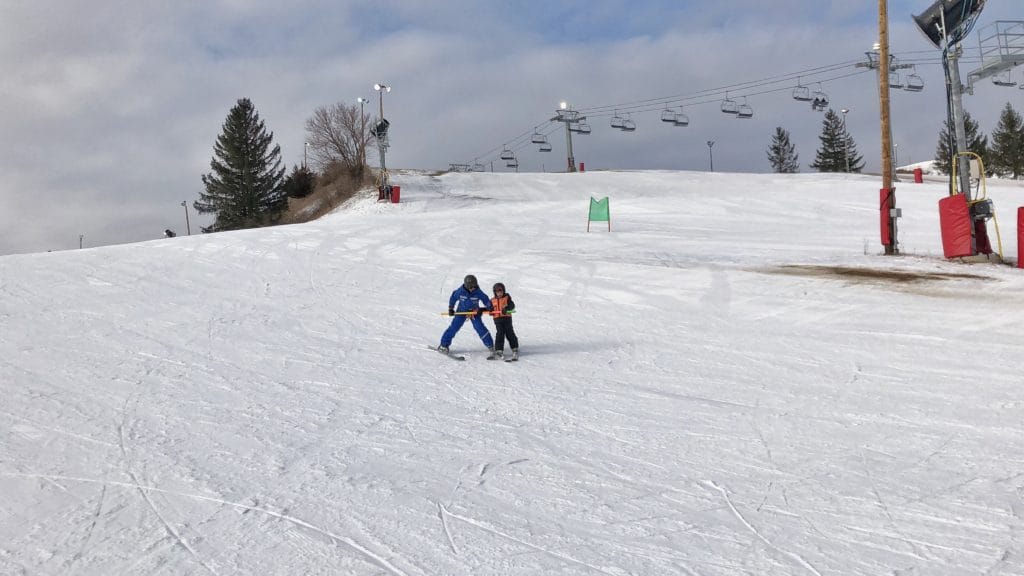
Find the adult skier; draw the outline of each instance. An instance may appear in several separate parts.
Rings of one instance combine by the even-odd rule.
[[[495,351],[492,338],[482,319],[483,312],[491,309],[489,296],[480,289],[476,277],[471,274],[465,276],[463,284],[452,292],[449,301],[448,314],[453,317],[449,326],[443,334],[437,350],[442,353],[448,354],[452,340],[464,324],[467,317],[471,319],[474,328],[489,352],[488,358],[494,358]]]

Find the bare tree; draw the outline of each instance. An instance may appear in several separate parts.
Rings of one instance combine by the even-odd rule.
[[[338,163],[353,175],[361,176],[365,168],[367,144],[372,140],[369,128],[374,125],[376,119],[369,117],[361,117],[360,106],[337,103],[330,106],[322,106],[316,109],[313,114],[306,122],[307,139],[313,161],[322,173],[331,164]]]

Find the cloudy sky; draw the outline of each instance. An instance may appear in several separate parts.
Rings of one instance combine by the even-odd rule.
[[[828,93],[833,109],[848,108],[848,126],[871,171],[880,166],[877,90],[873,74],[854,66],[877,39],[877,3],[852,0],[606,1],[478,1],[231,0],[71,3],[48,0],[7,0],[0,5],[0,61],[5,79],[0,88],[0,254],[69,249],[158,238],[167,227],[185,234],[185,202],[197,200],[223,120],[238,98],[250,97],[290,166],[303,162],[304,122],[316,107],[366,97],[379,104],[373,83],[392,85],[383,108],[392,125],[388,167],[444,169],[452,162],[480,162],[497,170],[508,170],[497,157],[505,145],[516,146],[521,171],[564,170],[564,132],[551,133],[552,153],[518,145],[516,139],[546,125],[561,100],[590,111],[591,135],[574,138],[575,157],[590,169],[709,169],[708,140],[712,140],[716,171],[768,171],[765,153],[776,125],[790,130],[804,171],[815,156],[823,116],[790,96],[797,81]],[[938,53],[914,28],[909,15],[927,9],[929,0],[890,1],[891,50],[926,81],[923,93],[893,92],[893,133],[900,164],[931,158],[946,111]],[[1024,91],[997,87],[986,81],[965,101],[969,111],[989,134],[1006,102],[1024,112]],[[1010,0],[988,0],[977,29],[999,20],[1024,19],[1024,9]],[[685,103],[690,126],[673,127],[659,121],[662,108]],[[718,111],[725,97],[751,105],[755,117],[742,121]],[[621,108],[639,127],[632,134],[610,129],[608,120]],[[193,233],[209,222],[189,209]],[[978,52],[976,33],[964,44],[969,58]],[[967,57],[961,67],[964,76],[978,65]]]

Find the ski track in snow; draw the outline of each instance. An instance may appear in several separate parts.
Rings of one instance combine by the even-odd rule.
[[[442,515],[459,520],[469,525],[489,533],[503,538],[557,559],[587,568],[597,573],[609,576],[622,576],[623,572],[618,571],[612,572],[605,569],[588,563],[578,559],[528,542],[524,540],[490,527],[476,520],[448,511],[443,505],[439,504]]]
[[[124,461],[125,471],[132,480],[132,482],[137,488],[140,495],[147,505],[157,517],[164,528],[180,545],[186,549],[199,564],[209,572],[217,576],[218,572],[202,559],[199,554],[170,522],[165,517],[156,506],[149,494],[149,491],[143,490],[137,476],[130,468],[130,463],[125,446],[124,429],[124,421],[118,425],[118,432],[120,441],[119,446]],[[128,400],[125,401],[127,406]]]
[[[798,564],[817,576],[823,575],[806,560],[798,554],[781,549],[770,541],[745,518],[734,505],[726,490],[713,481],[703,481],[701,484],[718,492],[725,501],[732,513],[757,539],[761,541],[771,549],[784,556],[789,558]]]
[[[205,495],[193,494],[143,485],[133,482],[125,482],[40,474],[0,472],[0,477],[34,479],[74,482],[123,488],[137,491],[145,495],[146,501],[152,506],[148,493],[156,493],[187,498],[229,506],[246,511],[256,512],[285,521],[320,534],[348,547],[363,555],[367,559],[396,576],[410,576],[405,572],[398,568],[384,558],[374,553],[350,538],[338,535],[292,516],[257,506],[252,506]],[[211,568],[201,561],[196,553],[159,514],[154,506],[153,511],[157,513],[170,535],[176,539],[178,544],[186,548],[208,570],[213,572]]]

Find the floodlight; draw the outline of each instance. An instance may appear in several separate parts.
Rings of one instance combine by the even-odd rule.
[[[568,105],[569,104],[565,101],[561,101],[563,102],[560,102],[560,109],[564,110],[567,109]]]
[[[936,48],[942,48],[943,41],[954,35],[961,25],[966,24],[982,10],[986,0],[935,0],[931,6],[919,15],[912,16],[919,29]]]

